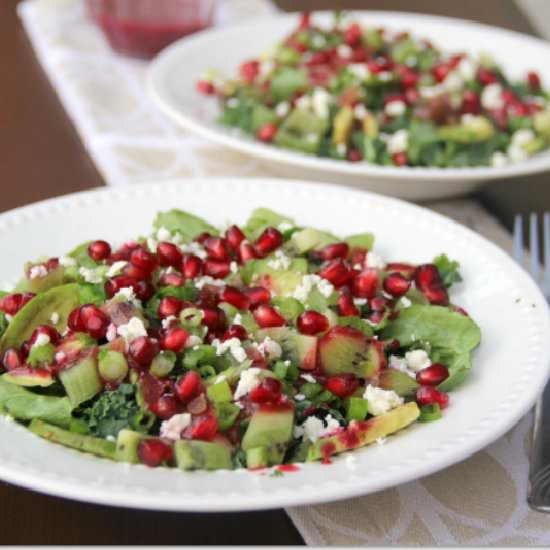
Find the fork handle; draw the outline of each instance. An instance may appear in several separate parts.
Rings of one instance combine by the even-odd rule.
[[[544,391],[535,408],[535,413],[531,451],[528,496],[528,502],[530,507],[536,510],[546,512],[550,512],[550,381]]]

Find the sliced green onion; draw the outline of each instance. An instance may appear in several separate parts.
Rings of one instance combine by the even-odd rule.
[[[186,308],[180,312],[180,320],[181,324],[185,327],[199,327],[204,317],[204,312],[196,308]]]
[[[216,370],[213,366],[209,365],[200,366],[198,370],[199,372],[203,378],[208,378],[217,374]]]
[[[208,387],[207,392],[208,398],[212,401],[216,403],[229,402],[233,400],[233,394],[229,383],[225,380],[221,381]]]
[[[360,397],[350,397],[347,403],[346,412],[346,419],[349,421],[354,420],[358,420],[360,421],[365,420],[368,410],[368,401]]]
[[[437,420],[443,417],[442,415],[440,407],[438,403],[434,403],[421,407],[421,413],[418,419],[419,422],[429,422]]]
[[[146,433],[150,430],[154,423],[156,419],[155,415],[151,412],[147,410],[142,410],[138,412],[131,418],[130,423],[131,428],[136,431],[142,433]]]
[[[302,385],[300,389],[300,393],[301,393],[309,400],[313,399],[314,397],[318,395],[323,391],[323,387],[317,383],[311,383],[309,382]]]

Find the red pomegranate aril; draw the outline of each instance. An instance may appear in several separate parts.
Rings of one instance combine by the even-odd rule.
[[[183,308],[183,301],[173,296],[167,296],[162,298],[159,304],[158,310],[158,314],[161,319],[171,316],[178,316]]]
[[[408,157],[406,153],[404,152],[397,152],[399,153],[394,153],[392,156],[392,160],[395,165],[400,167],[402,166],[406,166],[408,163]]]
[[[180,353],[183,349],[189,335],[183,328],[175,327],[177,328],[171,328],[167,330],[161,339],[160,345],[162,349],[172,351],[176,353]]]
[[[128,264],[130,265],[125,266],[123,270],[123,275],[133,278],[137,281],[144,280],[149,280],[151,277],[151,272],[133,264]]]
[[[487,69],[483,68],[479,68],[477,75],[477,80],[485,86],[491,84],[498,82],[496,75],[491,71]]]
[[[350,263],[354,266],[358,265],[362,266],[364,264],[367,254],[368,250],[361,248],[351,248],[349,255],[349,259]]]
[[[354,46],[358,44],[361,39],[362,31],[360,25],[356,23],[351,24],[344,32],[344,42],[350,46]]]
[[[33,293],[16,293],[14,294],[10,294],[0,298],[0,310],[9,315],[14,315],[27,303],[36,295]]]
[[[159,352],[159,346],[157,341],[145,336],[141,336],[131,341],[129,345],[128,352],[130,358],[142,367],[148,367]]]
[[[409,279],[413,278],[417,268],[410,264],[395,262],[386,264],[386,271],[389,273],[393,273],[395,272],[399,273],[406,278]]]
[[[419,80],[419,76],[417,72],[405,66],[401,66],[399,69],[401,80],[401,84],[403,88],[409,89],[413,89],[417,85]]]
[[[422,290],[424,295],[432,305],[448,306],[449,302],[449,297],[447,292],[445,288],[441,286],[436,286]]]
[[[259,62],[254,60],[252,61],[245,62],[240,66],[239,73],[242,79],[249,83],[253,82],[259,74]]]
[[[501,97],[505,104],[508,105],[513,105],[519,103],[520,101],[516,94],[511,90],[507,89],[504,89],[501,93]]]
[[[205,241],[204,246],[208,254],[208,257],[212,259],[226,261],[230,258],[225,239],[218,237],[210,237]]]
[[[169,273],[164,273],[160,279],[159,283],[162,285],[169,286],[180,287],[185,284],[185,280],[184,276],[180,273],[176,272]]]
[[[215,88],[212,82],[207,81],[203,80],[199,80],[196,85],[197,89],[201,94],[206,95],[213,95],[215,91]]]
[[[71,330],[88,333],[94,339],[99,340],[105,337],[110,321],[106,314],[102,312],[99,308],[92,304],[88,304],[79,307],[71,312],[68,321],[68,325]]]
[[[347,157],[350,162],[359,162],[363,160],[363,156],[360,151],[354,148],[351,148],[349,152]]]
[[[373,313],[369,314],[367,318],[371,323],[375,324],[375,325],[380,323],[384,319],[385,313],[382,311],[373,311]]]
[[[231,272],[230,263],[231,262],[219,260],[209,259],[204,262],[204,274],[212,277],[221,279],[226,277]]]
[[[438,403],[442,409],[448,407],[449,398],[448,394],[439,391],[433,387],[428,385],[423,385],[416,390],[416,400],[419,406],[423,406]]]
[[[440,285],[441,281],[440,274],[437,267],[433,264],[423,264],[417,267],[415,275],[415,283],[418,289],[422,291],[429,288]]]
[[[271,292],[264,287],[259,286],[257,287],[248,287],[243,290],[244,294],[249,298],[250,302],[250,307],[253,308],[257,307],[258,305],[267,304],[271,301]]]
[[[173,458],[173,452],[171,446],[158,439],[145,439],[139,443],[137,451],[140,462],[151,467],[156,467],[165,462],[170,463]]]
[[[136,248],[132,253],[130,257],[130,262],[135,266],[140,268],[149,273],[153,272],[158,266],[158,259],[151,253],[143,248]]]
[[[248,310],[251,305],[251,301],[249,297],[238,289],[232,286],[226,286],[222,291],[220,295],[220,301],[229,303],[240,310]]]
[[[157,416],[163,420],[166,420],[179,413],[180,411],[180,406],[178,401],[175,396],[170,394],[168,395],[162,395],[151,408],[152,412]]]
[[[94,261],[99,262],[108,259],[111,255],[111,249],[110,244],[103,240],[96,240],[88,245],[88,254]]]
[[[512,107],[513,115],[517,117],[522,117],[529,116],[531,113],[531,109],[527,104],[521,103],[517,103]]]
[[[31,336],[30,341],[31,345],[35,343],[37,339],[41,334],[48,337],[50,343],[54,345],[58,344],[61,338],[61,336],[56,329],[50,326],[46,325],[39,325],[33,332]]]
[[[327,280],[336,287],[342,286],[350,282],[353,277],[353,273],[347,266],[342,259],[336,259],[322,266],[318,273],[319,276]]]
[[[405,101],[408,105],[413,106],[417,104],[418,103],[420,99],[420,95],[417,89],[413,87],[409,87],[404,91],[404,95]]]
[[[527,80],[528,84],[532,89],[539,90],[541,87],[541,81],[540,77],[537,73],[533,71],[529,71],[527,74]]]
[[[200,394],[202,390],[203,383],[201,378],[197,371],[189,371],[176,380],[174,388],[176,395],[181,402],[186,403]]]
[[[285,325],[285,320],[283,316],[273,307],[269,305],[262,304],[257,307],[254,311],[254,318],[260,328],[281,327]]]
[[[191,433],[191,438],[197,440],[212,441],[216,435],[218,431],[218,422],[214,416],[207,416],[197,422],[193,427]]]
[[[433,76],[438,83],[443,82],[446,78],[450,71],[450,69],[449,65],[445,64],[439,64],[435,66],[431,69],[431,71]]]
[[[230,340],[228,339],[236,338],[242,341],[246,340],[248,336],[246,329],[241,325],[232,324],[234,325],[229,326],[223,335],[222,341]]]
[[[315,251],[315,255],[324,261],[328,261],[333,260],[340,258],[342,259],[346,258],[349,252],[349,245],[343,241],[339,243],[329,244],[317,251]]]
[[[342,375],[332,376],[327,379],[325,383],[325,388],[335,395],[342,398],[349,397],[356,391],[359,386],[359,380],[354,374],[344,374]]]
[[[352,290],[353,295],[362,298],[372,298],[376,295],[379,285],[379,271],[375,268],[366,268],[357,275],[353,281]]]
[[[175,244],[167,242],[162,242],[157,245],[157,253],[159,260],[161,266],[166,267],[171,266],[176,268],[180,267],[183,257],[183,256],[180,250]]]
[[[137,298],[143,302],[148,301],[153,295],[155,290],[153,286],[150,281],[141,280],[136,283],[134,290]]]
[[[204,262],[196,256],[192,255],[184,257],[182,264],[182,270],[183,276],[187,279],[193,279],[202,275],[204,268]]]
[[[384,290],[388,293],[395,297],[400,297],[407,293],[411,286],[411,282],[399,273],[391,273],[384,278],[383,286]]]
[[[252,402],[259,403],[275,402],[280,399],[282,392],[282,386],[280,381],[272,377],[264,377],[260,383],[249,392],[249,396]]]
[[[444,381],[449,377],[449,372],[446,366],[437,362],[432,365],[417,372],[416,376],[416,380],[419,384],[423,385],[436,386],[440,384]]]
[[[300,333],[313,336],[329,329],[329,322],[326,316],[316,311],[306,311],[299,316],[297,320],[297,327]]]
[[[206,242],[206,240],[212,236],[210,233],[206,232],[203,232],[194,237],[193,241],[198,243],[202,245]]]
[[[9,371],[18,368],[22,366],[24,362],[22,355],[17,348],[10,348],[5,351],[2,360],[2,364],[5,369]]]
[[[239,260],[241,264],[243,264],[250,260],[259,258],[254,248],[250,243],[246,242],[242,242],[239,246],[238,255]]]
[[[277,133],[278,129],[277,125],[273,123],[269,122],[262,125],[257,132],[256,136],[259,140],[267,143],[272,141]]]
[[[200,308],[203,313],[202,325],[203,325],[214,331],[224,329],[226,322],[226,316],[223,310],[217,307],[202,307]]]
[[[344,293],[339,296],[337,304],[338,309],[338,313],[342,316],[359,316],[360,312],[354,303],[353,298],[350,294],[344,294]]]
[[[304,29],[308,28],[310,26],[311,18],[311,13],[309,12],[305,12],[301,15],[298,27],[303,30]]]
[[[204,415],[208,410],[208,402],[206,397],[204,393],[201,393],[190,401],[189,402],[186,407],[187,412],[195,416]]]
[[[225,238],[228,246],[232,251],[237,252],[241,243],[245,240],[245,236],[241,229],[235,225],[231,225],[227,230],[225,234]]]
[[[481,112],[481,104],[479,96],[474,91],[470,90],[466,90],[463,94],[462,101],[462,105],[461,112],[465,114],[471,114],[476,115]]]
[[[121,275],[110,278],[106,281],[104,287],[108,298],[110,298],[117,294],[120,289],[130,287],[136,291],[138,281],[134,278],[127,275]]]
[[[280,246],[283,242],[283,237],[280,231],[272,227],[267,227],[254,243],[254,249],[258,255],[265,256],[272,252]]]
[[[389,304],[389,302],[385,297],[381,296],[376,296],[369,300],[369,306],[373,311],[378,312],[383,312]]]

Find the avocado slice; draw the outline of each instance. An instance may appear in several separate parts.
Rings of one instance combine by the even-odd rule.
[[[28,387],[47,387],[53,384],[56,381],[48,370],[37,368],[31,368],[23,366],[4,373],[1,378],[5,381],[19,386]]]
[[[308,451],[306,461],[327,460],[333,455],[352,449],[361,447],[374,442],[378,439],[396,432],[406,427],[416,420],[421,413],[415,401],[400,406],[385,414],[365,421],[352,420],[347,429],[338,434],[320,439],[311,444]]]
[[[281,271],[271,268],[269,263],[272,259],[267,258],[259,260],[252,260],[247,263],[241,274],[243,281],[247,284],[251,283],[262,286],[270,290],[278,296],[286,296],[292,294],[297,286],[301,283],[303,275],[308,274],[308,267],[307,260],[303,258],[292,259],[290,264],[287,270]]]
[[[99,376],[96,357],[92,355],[89,355],[73,366],[63,370],[59,374],[59,378],[64,387],[71,402],[75,407],[97,395],[102,390],[103,385]]]
[[[349,106],[345,104],[336,114],[333,121],[332,143],[335,145],[347,144],[349,140],[353,127],[354,117],[354,110]]]
[[[297,333],[290,330],[284,327],[275,327],[259,330],[256,334],[258,339],[262,340],[266,337],[269,337],[281,345],[283,352],[283,356],[287,358],[294,364],[305,370],[312,370],[316,367],[317,357],[317,345],[318,341],[316,337]]]
[[[114,456],[115,461],[124,462],[135,464],[139,463],[138,451],[137,451],[139,444],[143,439],[143,435],[134,431],[126,429],[121,429],[118,434],[116,444],[116,448]]]
[[[0,340],[0,356],[10,347],[19,347],[24,341],[28,340],[37,326],[42,325],[52,325],[61,333],[66,327],[68,316],[80,303],[78,284],[72,283],[55,287],[36,296],[25,305],[14,317]],[[58,322],[54,324],[49,320],[54,312],[60,316]]]
[[[36,294],[42,293],[52,288],[63,284],[64,280],[64,268],[61,266],[58,267],[48,272],[48,274],[43,277],[38,277],[34,279],[31,279],[26,276],[16,285],[15,290],[17,292],[32,292]],[[25,273],[27,273],[29,268],[35,264],[29,263],[25,265]]]
[[[206,470],[233,469],[230,447],[222,443],[201,441],[198,440],[190,441],[179,440],[174,443],[174,451],[177,467],[183,470]]]
[[[29,426],[29,430],[41,437],[50,441],[81,451],[94,454],[94,455],[110,459],[114,459],[115,455],[115,443],[110,441],[85,435],[74,433],[46,423],[37,419],[33,419]]]
[[[312,228],[305,228],[294,233],[289,241],[285,246],[290,251],[292,251],[298,254],[302,254],[311,250],[333,243],[338,242],[338,238],[329,233]]]
[[[294,109],[283,122],[274,138],[274,143],[281,147],[292,149],[311,154],[317,151],[326,129],[326,121],[304,110]]]
[[[266,448],[268,465],[280,464],[283,460],[286,449],[292,438],[294,418],[294,405],[290,402],[283,405],[272,405],[264,404],[253,414],[245,434],[242,440],[242,446],[243,450],[248,451],[255,448],[262,447]]]

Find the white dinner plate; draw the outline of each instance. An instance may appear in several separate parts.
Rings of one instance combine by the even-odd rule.
[[[320,158],[261,143],[231,128],[225,128],[215,122],[220,109],[216,99],[199,94],[196,89],[196,83],[208,69],[217,69],[227,76],[235,75],[239,66],[243,61],[256,57],[285,36],[295,27],[298,15],[273,15],[225,28],[215,28],[181,40],[168,47],[151,64],[148,75],[147,85],[150,96],[163,113],[185,128],[227,147],[262,159],[279,174],[291,177],[349,185],[397,197],[414,200],[432,199],[463,194],[471,191],[490,181],[540,172],[550,169],[550,151],[543,152],[524,162],[500,168],[487,167],[467,168],[390,167]],[[550,43],[518,33],[463,20],[407,13],[366,11],[354,13],[366,25],[383,26],[396,31],[409,30],[417,36],[428,38],[444,50],[477,54],[481,51],[488,51],[511,77],[522,79],[530,69],[538,70],[545,84],[550,86]],[[332,15],[318,12],[315,16],[320,22],[327,22]]]
[[[294,217],[299,224],[316,226],[342,235],[371,230],[376,234],[375,250],[387,259],[426,263],[442,251],[461,263],[464,281],[452,291],[452,300],[466,308],[482,328],[482,344],[475,354],[474,369],[468,381],[451,393],[451,404],[441,421],[430,424],[417,424],[389,438],[385,446],[373,445],[353,452],[354,463],[340,455],[329,465],[314,463],[300,465],[299,471],[274,477],[251,471],[184,472],[174,469],[124,465],[71,450],[42,439],[12,422],[0,422],[0,479],[50,494],[91,502],[149,509],[197,511],[234,511],[294,506],[346,498],[373,492],[429,474],[464,459],[505,433],[530,409],[548,377],[550,363],[548,306],[532,280],[506,253],[473,232],[430,210],[378,195],[321,184],[272,179],[253,180],[224,178],[169,181],[85,192],[38,203],[0,215],[0,241],[2,245],[0,280],[8,284],[20,275],[24,261],[44,255],[62,255],[82,241],[100,238],[115,244],[149,232],[157,210],[183,208],[220,225],[230,220],[243,224],[253,207],[266,206]]]

